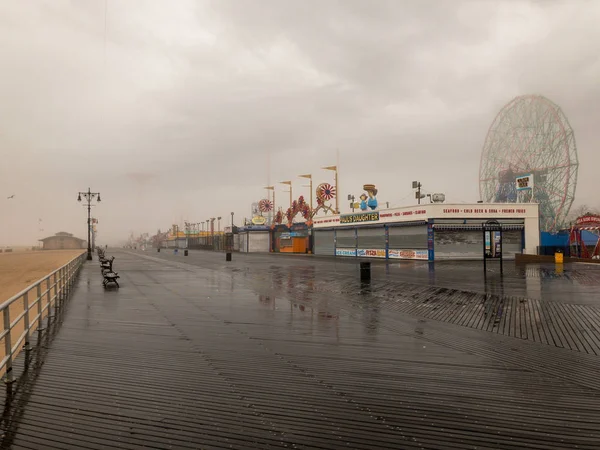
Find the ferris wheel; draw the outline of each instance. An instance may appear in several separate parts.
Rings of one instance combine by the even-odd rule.
[[[540,203],[540,225],[543,231],[553,231],[563,226],[574,199],[577,181],[578,159],[574,133],[566,117],[559,106],[542,96],[534,95],[518,96],[502,108],[490,127],[484,145],[480,161],[479,182],[481,200],[488,202],[508,203],[527,202]],[[531,178],[530,188],[523,190],[517,185],[517,178]]]

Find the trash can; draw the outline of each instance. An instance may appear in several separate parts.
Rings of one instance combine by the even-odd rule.
[[[369,281],[371,278],[371,263],[369,262],[360,262],[360,277],[361,281]]]
[[[188,251],[186,248],[184,251],[184,256],[188,256]]]
[[[562,251],[559,250],[555,252],[555,263],[558,264],[563,264],[564,260],[564,255]]]
[[[226,261],[232,261],[232,254],[229,252],[227,252],[226,255]]]

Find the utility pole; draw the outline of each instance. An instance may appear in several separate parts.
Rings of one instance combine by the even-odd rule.
[[[87,200],[87,204],[83,206],[87,206],[88,214],[87,224],[88,226],[88,239],[87,260],[92,260],[91,225],[91,207],[93,206],[91,203],[94,198],[97,198],[97,202],[101,202],[100,193],[93,193],[89,187],[87,192],[79,192],[77,201],[82,202],[82,195]]]
[[[422,184],[418,181],[413,181],[412,186],[413,189],[417,189],[417,191],[415,194],[416,197],[418,201],[419,206],[421,202],[421,190]]]

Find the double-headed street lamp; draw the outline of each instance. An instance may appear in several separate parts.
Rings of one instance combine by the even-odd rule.
[[[88,213],[88,240],[87,256],[87,260],[92,260],[91,235],[91,207],[93,206],[91,203],[93,199],[97,198],[97,202],[101,202],[100,193],[93,193],[89,187],[87,192],[79,192],[77,201],[82,202],[82,195],[86,199],[87,203],[87,207]]]

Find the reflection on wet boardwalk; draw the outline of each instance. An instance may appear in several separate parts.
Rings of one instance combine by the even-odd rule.
[[[358,284],[355,265],[322,260],[234,255],[234,261],[226,266],[223,255],[195,252],[188,258],[115,252],[123,286],[117,291],[103,291],[97,262],[86,264],[73,297],[32,353],[29,368],[10,389],[2,419],[2,448],[56,449],[155,448],[379,448],[598,448],[600,437],[600,366],[593,340],[583,339],[597,331],[588,312],[596,306],[527,299],[524,307],[518,297],[492,292],[482,299],[473,294],[451,294],[452,289],[417,285],[376,273],[371,285]],[[569,345],[549,345],[549,335],[567,324],[547,325],[558,309],[574,323],[587,323],[587,331],[568,335]],[[532,328],[515,326],[525,310]]]

